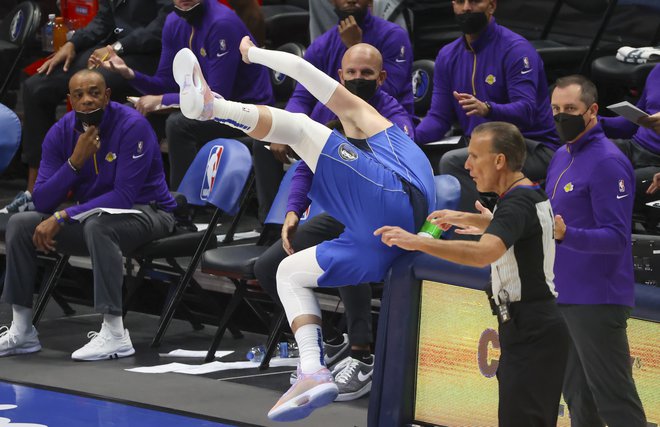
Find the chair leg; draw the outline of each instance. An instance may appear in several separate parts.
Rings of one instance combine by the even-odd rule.
[[[60,293],[55,290],[54,290],[52,294],[52,299],[59,305],[63,312],[65,316],[71,316],[75,314],[76,312],[60,294]]]
[[[211,345],[207,353],[205,360],[206,363],[213,361],[215,357],[215,353],[220,343],[232,316],[242,300],[246,292],[246,285],[240,281],[229,303],[224,312]]]
[[[174,313],[182,298],[183,294],[195,271],[198,265],[211,237],[215,238],[213,232],[222,214],[220,210],[216,208],[206,231],[192,258],[190,263],[184,274],[181,278],[176,288],[174,295],[168,302],[165,308],[155,336],[151,343],[151,347],[156,347],[160,345],[160,342],[173,317]]]
[[[32,321],[34,326],[38,326],[39,323],[44,310],[64,270],[64,269],[68,262],[69,256],[67,255],[59,255],[57,260],[40,294],[35,307]]]
[[[285,324],[286,320],[286,314],[283,308],[277,317],[274,326],[269,335],[268,340],[266,346],[266,352],[262,361],[259,366],[259,370],[264,370],[269,368],[269,363],[282,334],[282,330]]]

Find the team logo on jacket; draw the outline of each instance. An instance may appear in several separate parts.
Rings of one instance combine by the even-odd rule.
[[[207,200],[214,185],[221,160],[222,154],[225,147],[218,145],[212,147],[209,153],[204,177],[200,194],[200,199]]]
[[[108,152],[106,156],[105,155],[105,159],[107,162],[111,162],[114,161],[117,157],[117,155],[116,154],[112,152]]]
[[[342,143],[339,147],[338,149],[338,153],[341,158],[346,161],[353,161],[357,159],[358,155],[354,147],[346,143]]]
[[[625,183],[623,179],[620,179],[618,182],[618,188],[620,193],[624,193],[626,191],[625,187]]]
[[[570,182],[564,186],[564,190],[566,193],[570,192],[574,190],[574,185]]]
[[[137,154],[141,154],[143,150],[144,143],[143,141],[139,141],[137,145]]]
[[[496,82],[496,78],[493,74],[489,74],[486,78],[485,81],[487,84],[492,85]]]
[[[227,47],[226,41],[225,39],[221,39],[219,42],[221,52],[222,51],[226,51]]]
[[[206,57],[207,56],[207,52],[206,52],[205,48],[202,47],[200,50],[200,54],[202,57]]]

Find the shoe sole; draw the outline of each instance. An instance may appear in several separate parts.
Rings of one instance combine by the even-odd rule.
[[[350,401],[355,400],[369,393],[371,389],[371,380],[369,383],[365,384],[362,388],[357,391],[350,393],[340,393],[334,401],[337,402],[346,401]]]
[[[8,350],[5,351],[0,353],[0,357],[10,356],[15,355],[27,354],[34,353],[40,351],[42,347],[40,344],[39,344],[34,346],[25,348],[16,348]]]
[[[316,409],[327,405],[333,402],[337,396],[338,392],[337,386],[333,383],[327,383],[313,388],[305,393],[290,400],[276,409],[268,413],[268,418],[273,421],[282,422],[287,422],[299,420],[307,417]]]
[[[109,354],[100,355],[92,358],[77,358],[72,355],[71,358],[76,361],[89,361],[108,360],[117,359],[125,357],[132,356],[135,352],[134,348],[132,348],[127,350],[116,352]]]

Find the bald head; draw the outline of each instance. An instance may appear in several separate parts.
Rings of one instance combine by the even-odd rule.
[[[349,48],[345,53],[342,59],[342,68],[344,70],[350,66],[357,64],[361,66],[368,66],[374,69],[378,74],[383,69],[383,59],[381,54],[378,49],[371,45],[366,43],[359,43]]]
[[[103,108],[108,104],[110,96],[110,90],[106,85],[103,75],[96,70],[82,69],[74,74],[69,81],[69,99],[74,110],[83,112],[87,112],[99,108]]]

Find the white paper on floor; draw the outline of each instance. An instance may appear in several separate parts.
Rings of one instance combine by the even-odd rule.
[[[207,351],[201,351],[180,349],[176,349],[167,353],[160,353],[159,356],[161,357],[184,358],[205,358],[207,354]],[[215,351],[215,358],[221,358],[225,356],[229,355],[233,353],[233,351]]]
[[[127,369],[125,371],[143,373],[166,373],[170,372],[194,375],[198,375],[227,370],[242,369],[251,369],[258,368],[259,364],[251,361],[223,362],[216,361],[200,365],[196,365],[180,363],[172,363],[147,367],[140,367]],[[272,367],[293,366],[297,366],[299,358],[272,358],[269,364]]]

